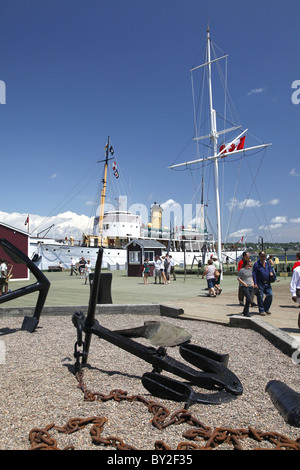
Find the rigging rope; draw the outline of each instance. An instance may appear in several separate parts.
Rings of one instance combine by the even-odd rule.
[[[95,163],[80,179],[66,195],[54,208],[35,228],[32,233],[33,233],[47,222],[52,216],[57,215],[59,209],[61,211],[66,205],[70,203],[70,201],[76,197],[97,175],[94,170],[93,175],[83,186],[80,186],[80,184],[84,179],[91,171],[91,170],[95,168]],[[67,200],[66,200],[72,193],[76,188],[78,189],[74,195]],[[61,204],[65,201],[63,205]]]
[[[246,196],[246,197],[240,216],[237,221],[236,228],[240,223],[243,214],[248,202],[250,199],[250,195],[253,188],[254,187],[256,188],[259,204],[259,206],[261,209],[265,218],[267,226],[269,225],[263,208],[263,205],[259,196],[256,184],[256,180],[266,154],[266,149],[264,149],[262,157],[258,167],[254,176],[252,173],[251,168],[250,168],[248,159],[247,158],[247,163],[249,170],[249,172],[252,177],[252,184],[247,194],[245,190]],[[258,220],[256,212],[254,210],[254,215],[255,215],[258,221],[260,228],[264,231],[259,220]],[[243,187],[243,182],[239,180],[241,186]],[[272,235],[270,230],[270,235],[272,242]],[[251,208],[254,209],[254,207]]]

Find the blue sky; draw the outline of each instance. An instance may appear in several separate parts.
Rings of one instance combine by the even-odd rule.
[[[5,104],[0,104],[0,145],[2,168],[2,201],[0,212],[11,215],[10,222],[14,224],[13,214],[30,214],[45,217],[66,211],[90,216],[102,170],[98,160],[104,157],[103,149],[109,134],[114,149],[122,183],[121,194],[128,194],[128,205],[138,203],[149,207],[154,201],[161,203],[171,200],[182,206],[193,202],[194,188],[201,182],[197,171],[172,171],[167,166],[195,158],[195,144],[191,141],[194,129],[190,68],[202,62],[208,21],[213,42],[228,55],[228,87],[241,124],[260,140],[272,144],[265,154],[254,155],[251,161],[243,162],[238,181],[234,164],[225,170],[225,186],[222,207],[224,234],[234,234],[229,238],[233,241],[243,235],[249,240],[256,240],[259,235],[270,241],[300,241],[300,218],[297,210],[299,199],[296,188],[300,181],[299,142],[300,105],[292,103],[292,83],[300,79],[299,35],[300,1],[250,1],[150,0],[18,0],[2,1],[0,5],[0,79],[5,85]],[[213,226],[215,215],[213,196],[205,192],[208,216]],[[229,209],[236,183],[240,190],[245,184],[246,192],[236,195],[235,211],[230,214]],[[260,212],[258,217],[250,206],[241,211],[246,193],[250,201]],[[253,181],[250,173],[256,175],[254,191],[250,192]]]

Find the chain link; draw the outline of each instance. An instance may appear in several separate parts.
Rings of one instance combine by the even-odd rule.
[[[140,395],[128,395],[126,391],[114,389],[107,395],[97,392],[91,392],[86,386],[82,369],[76,373],[78,386],[83,392],[85,401],[93,401],[97,400],[105,402],[112,399],[118,402],[125,400],[130,401],[138,401],[144,404],[153,416],[152,425],[161,430],[173,425],[186,423],[193,427],[182,434],[188,441],[178,443],[176,450],[212,450],[225,443],[235,450],[244,450],[241,441],[251,439],[260,443],[266,441],[274,447],[257,447],[252,450],[300,450],[300,435],[295,441],[277,432],[262,432],[250,426],[246,429],[234,429],[227,427],[221,427],[213,429],[205,425],[185,409],[181,409],[171,414],[167,408],[161,404],[147,399]],[[67,434],[73,433],[85,428],[88,424],[92,424],[90,432],[92,442],[97,445],[111,446],[118,450],[139,450],[124,442],[121,438],[114,436],[101,436],[108,418],[95,416],[86,418],[72,418],[62,427],[56,426],[52,423],[43,428],[33,428],[28,435],[32,450],[73,450],[75,446],[67,446],[63,449],[58,448],[57,442],[49,432],[51,430]],[[164,442],[159,440],[154,443],[154,450],[174,450]]]

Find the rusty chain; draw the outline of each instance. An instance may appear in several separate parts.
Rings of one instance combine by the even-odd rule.
[[[153,416],[152,425],[161,430],[173,425],[178,425],[182,423],[186,423],[193,427],[184,432],[183,435],[188,441],[178,443],[176,450],[212,450],[225,443],[235,450],[244,450],[241,442],[250,439],[260,443],[269,442],[269,447],[257,447],[252,450],[300,450],[300,436],[295,441],[277,432],[262,432],[250,426],[246,429],[234,429],[227,427],[220,427],[213,429],[205,425],[185,409],[181,409],[171,414],[167,408],[161,404],[147,399],[140,395],[128,395],[126,391],[114,389],[108,395],[98,392],[91,392],[86,386],[83,375],[83,370],[76,373],[78,386],[83,392],[85,401],[93,401],[98,400],[104,402],[112,399],[118,402],[125,400],[130,401],[138,401],[144,404]],[[114,436],[103,437],[102,434],[108,418],[95,416],[86,418],[72,418],[62,427],[56,426],[52,423],[43,428],[33,428],[28,435],[32,450],[74,450],[74,446],[69,445],[62,449],[58,447],[56,439],[50,435],[50,429],[61,433],[70,434],[85,428],[88,424],[92,424],[90,431],[92,443],[98,445],[111,446],[118,450],[139,450],[124,442],[121,438]],[[174,450],[163,441],[157,440],[154,445],[154,450]]]

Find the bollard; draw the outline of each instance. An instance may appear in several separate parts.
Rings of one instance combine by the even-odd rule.
[[[97,298],[97,304],[111,304],[113,303],[112,299],[111,290],[112,278],[112,274],[110,273],[101,273],[100,276],[100,281]],[[92,290],[92,287],[94,279],[94,273],[89,274],[90,289]]]
[[[266,391],[268,392],[273,403],[288,424],[295,427],[300,427],[300,393],[298,393],[289,387],[284,383],[280,381],[273,380],[268,383],[266,387]]]

